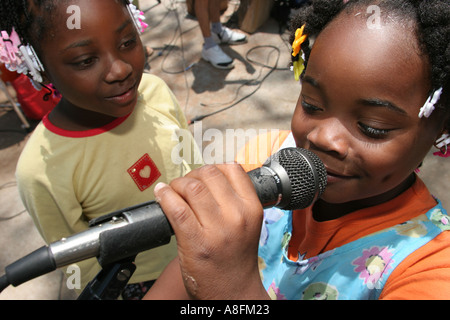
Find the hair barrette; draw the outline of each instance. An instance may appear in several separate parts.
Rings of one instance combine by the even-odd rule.
[[[439,149],[441,150],[432,154],[438,156],[443,157],[450,157],[450,154],[448,146],[450,145],[450,134],[443,134],[436,142],[435,147]]]
[[[0,61],[6,65],[8,65],[12,68],[17,69],[20,65],[21,62],[18,56],[20,54],[19,49],[20,44],[20,40],[17,33],[13,30],[10,36],[6,31],[1,31],[0,48]]]
[[[434,110],[435,109],[435,105],[439,100],[442,93],[443,88],[442,87],[434,91],[429,97],[422,108],[420,110],[419,114],[419,118],[425,117],[428,118]]]
[[[143,33],[148,26],[144,21],[146,18],[143,12],[141,11],[134,5],[132,0],[129,0],[129,5],[128,3],[127,8],[139,33]]]
[[[9,36],[6,31],[1,31],[0,46],[0,61],[5,64],[6,68],[10,71],[19,73],[29,75],[34,85],[38,88],[41,87],[37,84],[43,81],[41,73],[45,70],[34,49],[31,45],[24,45],[22,44],[18,35],[14,28]]]
[[[293,62],[292,70],[294,71],[294,76],[296,81],[298,81],[305,68],[305,57],[303,51],[301,50],[301,46],[306,39],[307,39],[307,35],[303,34],[305,26],[305,23],[302,27],[297,29],[295,33],[295,40],[293,41],[292,48],[292,56],[294,57]]]

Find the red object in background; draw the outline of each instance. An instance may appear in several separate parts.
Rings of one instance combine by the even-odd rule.
[[[60,102],[60,97],[56,97],[55,91],[50,88],[49,89],[43,88],[39,91],[35,89],[28,77],[22,74],[11,82],[11,84],[14,88],[16,92],[18,101],[22,108],[23,112],[28,118],[36,120],[40,120],[56,106]]]
[[[9,82],[11,82],[20,76],[17,72],[12,72],[7,69],[4,64],[0,64],[1,79],[6,83]]]

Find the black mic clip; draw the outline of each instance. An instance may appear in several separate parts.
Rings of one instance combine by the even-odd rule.
[[[89,228],[96,228],[100,227],[104,224],[119,224],[124,222],[129,224],[127,228],[113,228],[105,230],[99,234],[99,239],[101,244],[97,258],[102,269],[92,281],[88,284],[77,300],[108,300],[117,299],[127,284],[136,269],[134,262],[136,256],[138,252],[144,251],[170,242],[170,235],[173,235],[173,231],[161,209],[155,201],[151,201],[131,207],[107,214],[89,221]],[[160,240],[156,243],[152,242],[149,238],[155,238]],[[151,212],[155,218],[153,219],[148,219]],[[134,236],[130,240],[130,231]],[[152,243],[151,247],[148,243]]]
[[[90,281],[83,290],[77,299],[80,300],[116,300],[125,288],[137,268],[134,262],[136,255],[125,258],[125,259],[105,265],[104,264],[102,259],[98,259],[100,264],[102,265],[102,270],[97,274],[95,278]],[[103,223],[108,223],[125,219],[123,215],[124,210],[120,210],[112,213],[95,218],[89,221],[89,228],[99,226]],[[132,208],[128,208],[130,211]]]
[[[127,231],[122,233],[120,228],[116,229],[112,228],[104,231],[99,234],[99,239],[101,244],[99,254],[96,259],[103,268],[92,281],[90,281],[78,298],[78,300],[113,300],[118,298],[127,284],[136,269],[134,261],[137,253],[169,242],[173,231],[166,219],[159,206],[155,201],[150,201],[142,204],[107,214],[89,221],[89,228],[96,228],[100,227],[104,224],[118,223],[119,224],[124,222],[129,223]],[[149,247],[149,242],[148,237],[154,237],[155,232],[160,235],[155,237],[161,241]],[[150,224],[148,217],[150,211],[156,214],[157,219],[152,219]],[[130,228],[134,228],[135,237],[131,240],[129,238]],[[118,261],[118,252],[122,253],[121,259]],[[130,223],[139,221],[142,223]]]
[[[78,298],[78,300],[116,300],[125,288],[137,267],[134,262],[135,256],[116,262],[110,265],[102,268],[95,278],[88,283]]]
[[[117,211],[97,218],[90,221],[89,227],[94,229],[106,224],[118,224],[125,223],[125,227],[119,228],[110,228],[101,232],[98,237],[100,244],[97,260],[102,267],[106,266],[131,256],[135,256],[139,253],[169,243],[174,233],[158,203],[154,201],[150,201],[135,206]]]

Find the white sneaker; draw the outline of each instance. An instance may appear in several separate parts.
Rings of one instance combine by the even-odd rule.
[[[228,44],[239,44],[246,43],[247,39],[246,35],[242,33],[234,31],[228,28],[223,26],[222,28],[222,32],[219,34],[212,32],[212,35],[217,43]]]
[[[202,58],[207,61],[211,63],[214,67],[221,69],[230,69],[234,67],[233,63],[233,59],[226,55],[218,45],[217,45],[205,50],[203,47],[202,52]]]

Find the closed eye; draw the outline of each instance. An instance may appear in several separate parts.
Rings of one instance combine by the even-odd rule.
[[[358,125],[363,134],[364,134],[370,138],[377,139],[383,139],[387,137],[388,135],[392,130],[390,129],[382,129],[374,128],[363,123],[359,122]]]
[[[322,110],[322,109],[316,106],[309,103],[308,103],[302,99],[301,103],[302,107],[305,112],[305,113],[309,114],[313,114]]]

